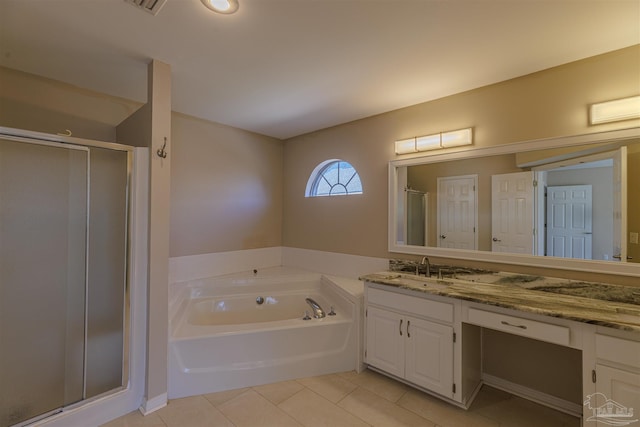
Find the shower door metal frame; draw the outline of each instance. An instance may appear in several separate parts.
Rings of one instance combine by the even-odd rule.
[[[0,138],[5,138],[11,141],[83,151],[87,151],[87,204],[85,262],[85,304],[84,337],[83,395],[82,400],[37,416],[13,426],[20,427],[65,411],[77,408],[88,403],[119,392],[129,387],[130,367],[131,304],[130,261],[132,242],[131,218],[132,194],[131,188],[132,184],[133,156],[135,147],[111,142],[98,141],[74,137],[49,134],[12,128],[0,127]],[[91,213],[89,208],[90,200],[90,172],[91,162],[90,155],[92,147],[125,152],[127,156],[127,171],[125,197],[125,227],[126,235],[124,252],[123,303],[123,342],[121,386],[115,388],[90,398],[86,397],[87,357],[87,335],[89,284],[89,222]]]

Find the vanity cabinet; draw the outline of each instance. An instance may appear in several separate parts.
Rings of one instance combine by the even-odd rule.
[[[454,329],[452,324],[454,317],[454,307],[452,303],[431,300],[418,296],[407,295],[368,287],[366,294],[366,331],[365,362],[372,367],[430,391],[451,399],[454,397]]]
[[[558,307],[532,293],[532,302],[529,306],[521,291],[506,287],[503,304],[501,294],[496,295],[494,286],[486,286],[486,300],[478,300],[478,288],[450,287],[450,295],[437,294],[427,287],[440,284],[408,278],[404,282],[396,280],[401,276],[380,279],[379,275],[372,275],[375,280],[394,280],[393,284],[366,281],[365,286],[365,362],[373,369],[430,393],[462,408],[469,408],[482,384],[487,384],[573,415],[582,417],[582,425],[606,426],[622,421],[636,422],[639,418],[640,398],[640,335],[635,307],[620,307],[630,313],[620,321],[614,314],[603,319],[602,310],[613,311],[611,306],[595,304],[583,299],[559,298]],[[520,359],[500,351],[506,341],[514,346],[512,350]],[[473,300],[464,300],[464,291],[472,296]],[[624,321],[637,327],[625,328]],[[548,310],[542,303],[551,304]],[[584,321],[574,320],[575,315]]]
[[[596,362],[593,374],[596,392],[603,394],[593,397],[586,411],[601,409],[605,414],[595,418],[596,412],[593,414],[598,426],[610,425],[606,413],[610,410],[616,420],[638,420],[637,412],[640,407],[640,342],[597,333],[595,337],[595,344]]]

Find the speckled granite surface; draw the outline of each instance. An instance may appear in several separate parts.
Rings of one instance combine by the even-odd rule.
[[[535,276],[529,276],[510,273],[458,271],[450,278],[438,279],[397,272],[382,272],[361,276],[361,280],[448,297],[481,303],[533,313],[626,330],[640,332],[640,288]]]

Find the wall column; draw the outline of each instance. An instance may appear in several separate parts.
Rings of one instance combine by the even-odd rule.
[[[149,248],[148,281],[146,383],[144,400],[141,410],[145,414],[165,406],[167,402],[168,303],[169,230],[170,224],[171,110],[171,70],[168,64],[153,60],[148,67],[148,101],[151,111],[149,233]],[[164,159],[157,153],[167,141],[164,149],[167,154]]]

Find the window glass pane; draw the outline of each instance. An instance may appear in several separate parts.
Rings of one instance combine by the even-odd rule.
[[[315,195],[319,196],[324,195],[329,195],[331,190],[331,186],[328,184],[326,180],[321,177],[319,178],[318,184],[315,191]]]
[[[359,175],[355,174],[351,180],[347,185],[346,188],[349,194],[362,194],[362,186],[361,181]]]
[[[323,172],[322,175],[329,183],[332,186],[338,183],[339,179],[338,175],[339,171],[338,165],[337,163],[333,163],[327,167]]]
[[[339,182],[342,184],[347,184],[356,172],[355,170],[349,163],[345,162],[340,162],[339,165],[340,173]]]
[[[310,178],[307,185],[307,197],[352,194],[362,194],[362,186],[359,175],[355,169],[350,163],[340,160],[321,163],[316,169]]]
[[[343,185],[339,184],[335,186],[334,186],[331,191],[331,195],[346,195],[347,193],[346,189]]]

